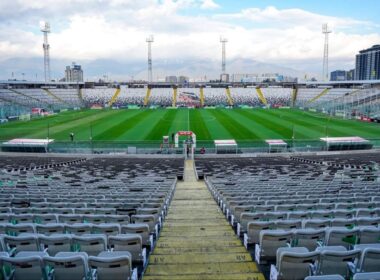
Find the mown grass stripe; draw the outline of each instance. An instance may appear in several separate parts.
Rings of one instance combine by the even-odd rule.
[[[253,128],[255,129],[255,133],[259,134],[259,139],[288,139],[289,134],[289,130],[280,123],[272,121],[268,116],[261,115],[254,111],[243,110],[239,110],[235,112],[245,117],[247,121],[251,121],[253,124]]]
[[[281,130],[283,135],[283,139],[292,139],[293,133],[294,128],[294,137],[298,139],[307,139],[315,137],[319,135],[315,130],[308,127],[302,127],[302,124],[296,119],[290,119],[290,120],[286,118],[281,115],[279,116],[275,114],[268,110],[262,110],[257,112],[258,115],[261,115],[265,113],[265,117],[268,119],[271,124],[278,127],[271,126],[271,129]]]
[[[230,131],[224,127],[218,118],[214,116],[212,112],[215,110],[200,110],[202,118],[206,125],[210,133],[210,137],[211,138],[207,139],[205,135],[199,134],[199,139],[205,140],[225,139],[229,139],[233,138],[233,137]]]
[[[92,126],[93,140],[110,141],[116,140],[129,141],[160,141],[162,136],[188,129],[188,114],[190,118],[190,129],[196,133],[198,140],[211,141],[217,139],[235,139],[239,141],[260,141],[274,138],[291,139],[294,127],[296,139],[314,140],[318,141],[321,136],[358,136],[370,139],[379,139],[380,133],[380,125],[375,123],[369,123],[353,120],[346,120],[336,117],[331,117],[321,113],[307,112],[295,109],[265,109],[257,108],[248,110],[238,109],[217,109],[211,110],[179,108],[175,110],[158,109],[152,110],[87,110],[63,112],[53,116],[27,121],[16,121],[0,125],[0,140],[6,140],[16,138],[44,138],[48,137],[47,129],[49,125],[49,138],[59,141],[69,141],[69,133],[74,132],[76,141],[84,140],[89,141]]]
[[[46,123],[49,128],[49,138],[57,140],[69,140],[69,133],[74,132],[76,140],[81,140],[83,139],[88,140],[90,135],[90,123],[99,120],[104,121],[104,118],[110,117],[118,112],[106,110],[108,111],[101,111],[96,114],[91,114],[84,117],[78,118],[73,118],[74,120],[61,123],[51,126],[50,122]],[[28,137],[35,138],[42,137],[46,137],[47,130],[43,131],[44,135],[41,137],[41,131],[39,130],[32,134],[26,136]]]
[[[326,136],[326,132],[330,136],[351,136],[374,137],[378,137],[380,134],[380,126],[369,123],[365,123],[354,120],[344,120],[315,113],[311,113],[297,110],[290,112],[282,111],[281,115],[282,114],[289,116],[294,123],[297,123],[304,127],[308,128],[313,127],[316,134],[314,136],[310,135],[309,138],[317,138]]]
[[[128,131],[132,129],[137,125],[135,124],[142,121],[151,114],[148,110],[143,110],[141,111],[135,111],[138,113],[136,113],[132,116],[126,120],[108,129],[101,133],[96,135],[95,140],[103,140],[108,139],[106,140],[112,139],[116,140],[117,139],[127,131]]]
[[[213,110],[212,113],[218,120],[227,130],[231,132],[233,139],[239,140],[254,139],[258,139],[257,135],[255,134],[237,121],[229,117],[227,113],[221,110]]]
[[[168,135],[168,133],[172,124],[176,119],[178,114],[178,110],[166,110],[166,111],[161,119],[157,125],[155,125],[145,138],[145,139],[150,140],[162,140],[162,137]]]
[[[126,139],[134,141],[141,141],[141,139],[145,141],[148,141],[147,136],[152,129],[162,120],[163,116],[167,110],[157,109],[151,110],[153,109],[151,109],[146,110],[146,111],[148,115],[144,116],[143,120],[139,120],[131,129],[126,131],[126,132],[119,137],[122,139]]]
[[[199,140],[207,140],[212,139],[211,135],[207,126],[204,121],[204,119],[202,115],[200,110],[192,110],[190,111],[191,125],[191,130],[195,132]]]

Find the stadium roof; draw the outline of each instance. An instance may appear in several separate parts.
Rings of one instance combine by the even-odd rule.
[[[312,85],[317,85],[315,86],[322,85],[329,85],[333,86],[338,85],[361,85],[376,84],[380,84],[380,80],[352,80],[348,81],[326,81],[328,82],[320,81],[312,81],[300,82],[297,84]]]
[[[0,84],[5,85],[47,85],[51,86],[62,85],[82,85],[85,83],[83,82],[52,82],[38,81],[34,81],[16,80],[0,80]]]
[[[298,85],[309,86],[333,86],[331,87],[343,86],[347,87],[348,86],[373,85],[380,85],[380,80],[354,80],[350,81],[300,81],[297,83],[260,83],[236,83],[214,82],[192,82],[185,84],[174,84],[163,82],[148,83],[144,82],[129,82],[117,83],[117,84],[133,86],[141,86],[162,87],[171,87],[175,86],[184,87],[189,87],[200,86],[211,87],[242,86],[252,85],[257,86],[269,85],[282,86],[294,86]],[[89,83],[87,82],[54,82],[36,81],[14,80],[0,80],[0,85],[19,86],[31,87],[32,86],[75,86],[89,84],[99,84],[96,82]],[[100,83],[103,85],[107,84],[111,84],[115,85],[115,83]]]

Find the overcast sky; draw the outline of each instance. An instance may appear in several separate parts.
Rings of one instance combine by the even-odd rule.
[[[145,39],[150,34],[154,34],[153,53],[153,60],[172,60],[206,59],[220,60],[221,55],[220,36],[228,37],[227,50],[227,60],[239,59],[250,59],[292,68],[303,71],[314,71],[321,68],[324,38],[321,32],[321,23],[328,23],[332,31],[330,38],[330,71],[334,68],[353,69],[355,54],[360,50],[380,43],[380,0],[342,0],[296,1],[286,0],[268,1],[242,0],[238,1],[214,0],[47,0],[0,0],[0,63],[13,58],[34,58],[43,56],[40,22],[47,20],[51,26],[50,42],[52,64],[54,59],[80,62],[104,59],[118,60],[125,63],[136,62],[146,63],[147,49]]]

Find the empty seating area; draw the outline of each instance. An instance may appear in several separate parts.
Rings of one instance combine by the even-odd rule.
[[[224,105],[228,105],[228,102],[225,88],[210,88],[206,87],[205,89],[204,87],[204,104],[207,106],[213,106]],[[231,91],[231,95],[233,99],[232,91]]]
[[[114,88],[102,87],[98,87],[100,88],[86,88],[82,89],[82,94],[84,102],[86,106],[90,107],[94,105],[106,106],[107,103],[109,103],[115,93],[116,89]]]
[[[12,156],[0,155],[0,172],[2,170],[8,172],[35,170],[47,169],[48,168],[67,165],[77,163],[84,160],[83,158],[65,157],[57,157],[35,156],[24,156],[26,155],[18,156]]]
[[[120,107],[131,105],[143,106],[144,102],[147,92],[147,88],[130,88],[123,86],[120,87],[120,92],[116,100],[112,105]],[[91,89],[83,89],[83,96],[86,106],[98,105],[105,106],[109,103],[113,96],[116,90],[115,88],[95,88]],[[149,105],[164,106],[172,106],[173,88],[153,88],[151,91],[148,103]]]
[[[47,109],[58,110],[63,108],[76,107],[80,107],[81,105],[77,89],[50,88],[46,90],[42,88],[0,88],[0,99],[4,102],[19,106],[24,107],[29,109],[28,114],[31,108],[42,108]],[[13,114],[9,112],[6,116],[10,116]]]
[[[256,89],[254,88],[230,88],[231,96],[235,105],[240,105],[257,106],[261,106],[262,104],[258,97],[256,93]]]
[[[269,87],[265,88],[261,88],[261,90],[266,99],[268,104],[272,106],[290,106],[291,104],[292,88],[274,87]]]
[[[120,89],[120,93],[113,106],[119,106],[119,107],[131,105],[143,106],[147,92],[147,88],[129,88],[121,85]],[[83,96],[86,106],[99,105],[104,106],[110,101],[116,90],[115,88],[109,88],[104,87],[100,88],[83,89]],[[238,106],[240,105],[259,106],[263,105],[257,95],[256,88],[231,87],[230,90],[234,105]],[[292,89],[290,88],[263,88],[262,91],[269,105],[289,106],[290,104]],[[229,105],[226,93],[226,88],[222,87],[218,88],[206,87],[203,89],[204,97],[204,106],[225,106]],[[173,97],[173,88],[152,88],[149,98],[148,105],[162,106],[165,107],[172,105]],[[180,88],[178,91],[177,96],[178,105],[181,105],[178,95],[182,92],[189,92],[197,98],[200,98],[200,88]]]
[[[306,162],[317,164],[323,164],[333,166],[339,166],[340,168],[361,169],[376,169],[380,163],[380,156],[379,152],[372,151],[369,153],[358,153],[352,152],[345,154],[327,154],[315,156],[311,156],[291,157],[295,160],[300,160]]]
[[[7,101],[2,99],[4,97],[0,96],[0,119],[4,120],[5,119],[8,117],[12,117],[30,113],[30,107],[18,104],[17,104],[11,101]]]
[[[355,158],[365,158],[367,154],[355,155],[347,154],[339,155],[327,156],[307,156],[308,160],[302,160],[304,156],[298,156],[297,159],[283,156],[275,156],[244,158],[233,158],[197,159],[196,166],[198,177],[204,177],[207,185],[215,200],[237,234],[268,279],[311,279],[357,279],[368,279],[364,273],[380,274],[380,192],[379,173],[376,168],[347,168],[346,164],[355,162]],[[370,157],[357,165],[366,167],[372,161]],[[332,164],[320,164],[327,158]],[[371,156],[379,158],[378,153]]]
[[[5,101],[13,104],[30,108],[35,107],[39,108],[42,106],[42,102],[40,100],[31,98],[28,96],[20,94],[10,89],[8,89],[0,88],[0,93],[1,99]],[[45,103],[45,105],[49,105],[49,103]]]
[[[171,88],[153,88],[150,96],[149,103],[150,105],[163,106],[165,107],[170,106],[172,105],[173,95],[173,89]]]
[[[348,117],[356,116],[357,117],[363,116],[372,117],[377,117],[379,111],[380,105],[380,88],[375,86],[368,88],[360,88],[352,89],[345,94],[344,95],[336,96],[336,98],[332,100],[327,100],[324,102],[319,102],[316,106],[327,111],[332,111],[341,112],[348,111]]]
[[[145,88],[131,88],[121,87],[121,92],[118,99],[115,103],[117,105],[128,105],[143,106],[145,97],[147,93],[147,89]],[[154,93],[151,93],[151,97],[152,95]]]
[[[76,88],[69,88],[65,89],[61,88],[50,88],[49,91],[65,103],[71,107],[81,107],[82,105],[82,103],[79,97],[78,89]]]
[[[328,87],[324,88],[299,88],[295,105],[298,107],[312,108],[320,112],[342,117],[347,118],[357,118],[364,117],[377,118],[379,110],[380,91],[379,87],[374,86],[372,87],[332,88]]]
[[[48,157],[33,157],[7,156],[6,161],[2,156],[0,172],[0,262],[5,279],[56,279],[139,279],[147,265],[147,260],[157,241],[175,189],[177,178],[183,176],[183,160],[173,158],[147,159],[113,157],[90,158]],[[40,166],[44,168],[33,168]]]

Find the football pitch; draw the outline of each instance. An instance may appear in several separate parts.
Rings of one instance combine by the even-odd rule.
[[[75,141],[89,141],[91,137],[95,141],[162,141],[162,136],[171,134],[183,130],[189,130],[194,132],[199,140],[234,139],[239,142],[254,141],[263,141],[267,139],[282,139],[317,140],[321,137],[358,136],[368,139],[380,139],[380,125],[375,123],[367,123],[355,120],[345,120],[312,112],[307,112],[295,109],[262,109],[258,108],[252,109],[195,109],[179,108],[177,109],[145,109],[93,110],[69,111],[52,116],[25,121],[10,122],[0,125],[0,140],[7,140],[15,138],[48,138],[60,141],[70,141],[69,135],[73,132],[75,136]]]

